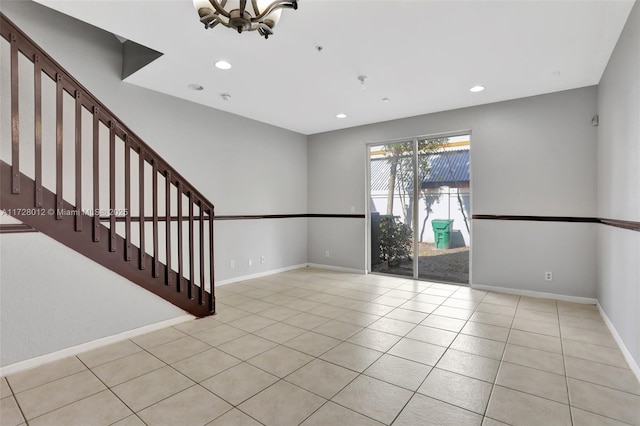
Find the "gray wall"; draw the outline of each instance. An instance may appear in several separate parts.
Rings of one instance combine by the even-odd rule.
[[[133,86],[121,81],[121,45],[114,36],[30,1],[2,1],[2,11],[144,140],[215,204],[217,215],[284,214],[306,213],[307,155],[306,136]],[[164,301],[159,302],[148,292],[148,304],[125,286],[116,287],[118,279],[107,278],[102,267],[89,263],[81,255],[54,248],[47,252],[47,262],[42,264],[42,271],[27,267],[27,259],[32,259],[33,253],[27,244],[21,244],[15,239],[33,237],[2,235],[0,239],[3,249],[0,295],[13,309],[2,309],[2,365],[100,338],[185,314]],[[216,278],[218,282],[307,263],[307,226],[305,218],[252,221],[220,221],[215,223]],[[107,306],[99,315],[88,317],[85,310],[72,307],[102,298],[96,288],[84,287],[84,293],[75,291],[78,285],[93,280],[98,276],[113,286],[112,291],[124,300],[131,298],[144,307],[131,316],[126,310],[118,311],[119,321],[113,321],[113,310],[118,310],[117,305]],[[8,319],[25,307],[14,297],[26,285],[34,286],[45,278],[47,287],[70,297],[49,299],[49,293],[31,292],[30,306],[53,304],[56,310],[32,310],[33,319],[21,324]],[[59,330],[74,330],[69,339],[47,339],[48,324],[55,324]],[[76,264],[83,265],[69,275],[57,270],[46,272],[50,264]],[[2,160],[7,161],[8,125],[0,128]],[[75,322],[96,324],[85,331],[76,333]],[[4,261],[5,251],[10,251],[14,265]],[[8,115],[6,102],[2,103],[3,124]],[[229,269],[229,260],[235,260],[236,269]],[[8,49],[2,47],[4,67]],[[21,336],[30,341],[20,346]],[[253,257],[253,266],[248,266],[248,257]],[[7,73],[3,73],[3,88],[6,84]],[[265,264],[259,262],[259,256],[265,256]],[[33,349],[15,347],[33,345]],[[4,345],[5,339],[13,344]]]
[[[0,365],[4,366],[148,325],[182,316],[185,312],[107,269],[84,257],[43,234],[30,233],[26,234],[5,234],[0,237],[1,280],[0,305]],[[30,263],[25,260],[25,253],[29,253]]]
[[[308,192],[310,212],[349,212],[350,206],[355,206],[358,213],[365,212],[366,194],[366,144],[400,138],[466,130],[471,131],[471,173],[472,213],[481,214],[594,217],[596,212],[596,129],[589,123],[596,110],[596,87],[588,87],[569,91],[392,121],[309,136],[308,150]],[[592,298],[596,296],[596,235],[594,224],[474,220],[472,226],[472,284]],[[366,230],[362,220],[344,219],[333,221],[309,221],[309,262],[366,270],[365,247]],[[345,256],[326,259],[324,250],[338,251]],[[544,271],[553,271],[553,282],[544,282]]]
[[[598,130],[598,217],[640,222],[640,3],[636,2],[599,85],[598,96],[598,111],[600,119]],[[636,362],[640,364],[640,249],[640,232],[600,225],[598,232],[598,300]]]

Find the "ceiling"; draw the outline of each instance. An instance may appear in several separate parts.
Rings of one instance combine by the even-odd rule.
[[[484,1],[380,0],[300,0],[298,10],[284,10],[274,35],[266,41],[255,32],[239,34],[221,26],[205,31],[190,0],[141,1],[85,0],[36,0],[40,3],[127,39],[165,54],[127,78],[126,82],[305,134],[311,134],[411,116],[593,85],[598,83],[633,5],[633,0]],[[214,61],[225,59],[234,66],[226,72],[215,68]],[[476,85],[486,86],[484,92],[472,93],[468,89]],[[191,84],[201,85],[205,90],[195,91],[187,88]],[[358,79],[362,74],[367,77],[363,90]],[[229,100],[222,100],[223,92],[231,96]],[[338,113],[347,114],[346,118],[335,118]]]

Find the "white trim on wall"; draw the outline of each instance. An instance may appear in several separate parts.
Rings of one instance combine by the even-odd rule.
[[[560,301],[570,302],[584,304],[597,304],[597,300],[593,298],[575,296],[558,294],[518,289],[503,287],[483,285],[470,284],[470,288],[501,293],[523,296],[538,298],[559,300]]]
[[[310,263],[305,266],[315,268],[334,271],[339,272],[351,273],[360,274],[368,274],[368,270],[363,270],[336,266],[313,263]]]
[[[188,314],[179,317],[141,327],[136,329],[99,339],[67,348],[51,353],[15,363],[4,367],[0,367],[0,376],[4,377],[13,374],[65,358],[77,355],[81,353],[96,349],[144,334],[195,319],[193,315]]]
[[[308,266],[308,264],[299,264],[282,268],[271,270],[253,274],[246,275],[235,277],[225,280],[215,282],[215,286],[222,286],[236,282],[249,280],[259,278],[276,274],[293,270],[303,268]]]
[[[596,304],[608,328],[618,345],[622,353],[630,368],[640,382],[640,367],[634,359],[630,352],[624,343],[623,339],[621,338],[613,324],[608,317],[599,302],[600,301],[596,301]]]

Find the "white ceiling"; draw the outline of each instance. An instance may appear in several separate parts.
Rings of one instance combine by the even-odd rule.
[[[85,0],[36,0],[40,3],[163,53],[159,59],[127,78],[126,82],[305,134],[309,134],[434,112],[593,85],[598,83],[634,2],[630,0],[562,0],[456,1],[406,0],[376,1],[300,0],[298,10],[285,10],[273,36],[266,41],[255,32],[239,34],[222,26],[205,31],[190,0],[141,1]],[[221,58],[229,61],[234,67],[226,72],[216,69],[212,64]],[[487,87],[483,93],[471,93],[468,89],[478,83]],[[367,76],[366,89],[362,91],[358,78],[361,74]],[[192,82],[205,87],[199,92],[187,88]],[[231,100],[225,101],[219,96],[223,93],[231,94]],[[345,120],[336,118],[337,113],[347,113]]]

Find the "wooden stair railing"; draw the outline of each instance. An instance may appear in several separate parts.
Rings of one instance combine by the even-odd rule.
[[[9,43],[10,93],[3,89],[1,97],[10,96],[10,153],[4,153],[0,166],[0,210],[51,237],[192,314],[201,317],[215,313],[214,278],[214,243],[213,234],[214,206],[208,200],[4,15],[0,12],[0,36]],[[24,78],[31,72],[28,94],[20,95],[25,86]]]

